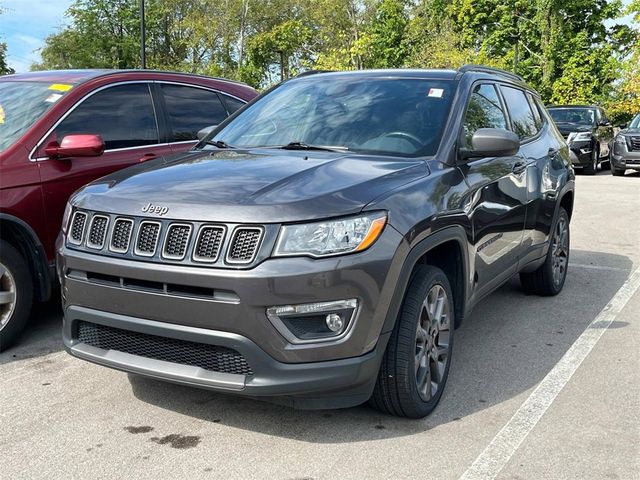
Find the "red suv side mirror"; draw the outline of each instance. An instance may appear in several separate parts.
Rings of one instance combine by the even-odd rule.
[[[99,156],[104,152],[105,146],[104,142],[99,135],[89,134],[79,134],[77,135],[68,135],[63,138],[60,144],[54,141],[49,144],[45,149],[46,154],[51,158],[82,157],[86,157]]]

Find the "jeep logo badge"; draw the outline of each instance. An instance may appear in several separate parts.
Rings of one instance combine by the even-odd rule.
[[[142,212],[153,214],[157,214],[161,216],[165,215],[168,211],[169,210],[167,206],[154,205],[150,203],[148,204],[142,208]]]

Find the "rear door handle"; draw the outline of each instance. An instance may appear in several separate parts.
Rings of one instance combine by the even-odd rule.
[[[519,161],[514,164],[512,168],[512,172],[515,174],[519,174],[523,173],[526,169],[527,167],[527,163],[525,162]]]
[[[153,153],[146,153],[139,158],[139,162],[143,162],[157,158],[157,155]]]

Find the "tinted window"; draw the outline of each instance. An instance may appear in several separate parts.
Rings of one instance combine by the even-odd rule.
[[[557,123],[573,123],[588,126],[595,124],[595,110],[591,108],[573,107],[553,107],[548,109],[549,112],[553,119]]]
[[[536,131],[539,131],[541,129],[543,122],[539,108],[534,98],[531,94],[527,93],[527,98],[529,101],[530,106],[532,110],[536,127]]]
[[[230,96],[222,94],[223,97],[230,115],[240,108],[245,105],[245,102]]]
[[[490,84],[482,84],[475,86],[468,104],[463,125],[463,142],[465,147],[470,147],[473,134],[480,128],[495,128],[506,129],[506,118],[503,110],[496,90],[494,86]]]
[[[74,134],[99,134],[105,142],[106,149],[124,148],[158,143],[158,133],[152,101],[148,85],[143,83],[137,83],[112,87],[98,92],[88,98],[72,111],[55,130],[55,134],[59,142],[65,135]]]
[[[505,98],[506,104],[509,111],[514,132],[522,139],[534,136],[537,132],[535,117],[523,91],[515,88],[502,86],[501,89]]]
[[[166,84],[161,85],[173,137],[173,141],[181,141],[196,140],[198,131],[206,127],[219,124],[227,117],[227,113],[216,93],[211,91],[200,88]]]
[[[375,154],[388,153],[407,156],[432,155],[436,152],[457,85],[455,81],[427,79],[373,77],[347,74],[328,74],[295,79],[282,84],[245,109],[212,138],[238,147],[276,147],[298,142],[319,146],[342,148]]]

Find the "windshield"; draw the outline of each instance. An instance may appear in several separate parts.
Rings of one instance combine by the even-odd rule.
[[[231,147],[327,147],[331,149],[347,149],[351,151],[406,156],[433,155],[437,150],[456,86],[455,81],[397,78],[370,78],[328,75],[320,77],[311,76],[282,84],[235,117],[213,136],[209,136],[207,144],[227,145]]]
[[[573,123],[583,125],[591,125],[595,124],[595,113],[594,109],[586,108],[552,108],[547,109],[556,123]]]
[[[630,129],[640,129],[640,114],[638,114],[632,121],[629,126]]]
[[[52,84],[40,82],[28,82],[0,81],[0,151],[4,151],[16,141],[56,102],[72,87],[66,84]]]

